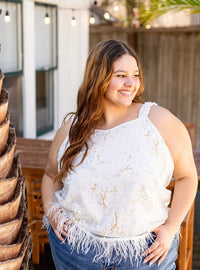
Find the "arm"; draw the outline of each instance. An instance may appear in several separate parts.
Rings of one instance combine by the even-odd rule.
[[[58,152],[62,143],[66,137],[69,131],[70,125],[68,121],[65,125],[60,128],[56,134],[51,146],[49,154],[49,158],[45,171],[42,181],[41,190],[43,204],[44,210],[45,215],[47,215],[49,209],[50,209],[51,205],[54,201],[54,193],[57,191],[62,189],[63,185],[62,183],[55,182],[54,179],[58,172],[58,167],[57,158]],[[53,215],[49,216],[48,215],[48,219],[57,236],[62,240],[58,233],[57,232],[57,223],[55,219],[54,220]]]
[[[165,224],[160,226],[154,230],[157,236],[155,243],[153,244],[145,254],[151,253],[146,259],[145,261],[150,261],[149,265],[153,263],[159,259],[158,263],[160,264],[165,258],[169,250],[175,234],[179,229],[182,222],[189,210],[194,200],[197,189],[198,180],[193,155],[190,137],[183,123],[168,111],[161,107],[155,108],[151,111],[150,119],[158,129],[168,146],[174,161],[174,171],[175,185],[171,208],[168,218]]]
[[[190,139],[188,134],[184,126],[181,126],[179,130],[181,131],[178,137],[179,145],[177,141],[177,147],[174,153],[174,157],[175,167],[174,171],[175,185],[172,203],[170,212],[166,224],[173,232],[178,231],[180,225],[187,214],[194,200],[196,194],[198,182],[198,178],[194,161],[192,149]]]

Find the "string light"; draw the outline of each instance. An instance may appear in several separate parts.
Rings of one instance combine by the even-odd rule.
[[[119,11],[119,7],[118,2],[115,2],[114,5],[114,11],[117,12]]]
[[[76,26],[76,20],[74,16],[73,16],[71,21],[71,25],[74,26]]]
[[[4,20],[7,24],[8,23],[11,21],[11,18],[8,10],[6,10]]]
[[[94,16],[92,15],[91,15],[89,20],[90,24],[95,24],[96,20]]]
[[[44,22],[46,25],[50,24],[50,18],[47,12],[45,15]]]
[[[51,21],[48,13],[48,5],[46,5],[46,14],[45,15],[44,22],[46,25],[50,24]]]
[[[150,29],[152,27],[150,26],[152,25],[149,24],[145,25],[146,30],[147,29]]]
[[[77,20],[75,14],[74,14],[76,10],[87,10],[84,8],[77,8],[75,9],[73,8],[59,7],[60,10],[71,10],[72,12],[71,22],[71,26],[73,26],[73,27],[77,25]],[[94,24],[96,23],[96,19],[94,15],[95,14],[91,14],[91,16],[89,18],[89,22],[90,24]],[[104,13],[104,18],[107,20],[111,19],[110,18],[110,14],[107,12]],[[98,2],[96,0],[95,2],[94,0],[93,5],[97,6]]]
[[[76,26],[76,19],[74,15],[72,17],[71,24],[73,27]],[[74,9],[72,9],[72,13],[74,13]]]
[[[89,23],[91,24],[95,24],[96,20],[95,16],[92,14],[89,19]],[[93,4],[95,6],[97,6],[97,1],[94,1]]]
[[[11,19],[8,9],[8,0],[6,0],[6,10],[4,18],[4,20],[7,24],[8,23],[12,20]]]
[[[110,14],[107,12],[104,13],[104,18],[107,20],[111,19],[110,18]]]

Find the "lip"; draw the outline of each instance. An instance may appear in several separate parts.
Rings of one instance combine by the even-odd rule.
[[[127,89],[123,89],[119,90],[120,94],[127,97],[132,96],[133,92],[133,90]]]

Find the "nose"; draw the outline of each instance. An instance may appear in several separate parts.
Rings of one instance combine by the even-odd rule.
[[[127,77],[125,84],[127,86],[133,86],[134,82],[134,78],[133,78],[129,76],[130,77]]]

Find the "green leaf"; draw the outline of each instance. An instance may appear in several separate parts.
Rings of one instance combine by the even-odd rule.
[[[171,11],[178,12],[184,10],[188,10],[191,14],[200,12],[200,0],[150,0],[149,4],[147,5],[143,3],[140,6],[140,16],[141,22],[146,23],[148,23],[157,18]]]

